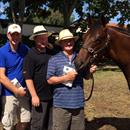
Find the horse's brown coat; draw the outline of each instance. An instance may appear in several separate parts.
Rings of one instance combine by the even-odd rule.
[[[92,19],[90,19],[88,25],[89,23],[89,28],[90,28],[84,36],[83,38],[84,42],[83,46],[80,50],[78,55],[75,61],[76,67],[79,72],[80,72],[81,69],[88,67],[87,65],[92,63],[89,61],[93,58],[95,61],[98,56],[99,59],[103,57],[101,56],[107,56],[114,60],[121,69],[123,72],[128,83],[129,89],[130,87],[130,36],[128,32],[126,26],[122,27],[117,24],[107,24],[102,20],[96,21],[92,21]],[[93,53],[89,52],[89,48],[93,50]],[[104,51],[98,51],[102,49]],[[96,59],[95,57],[96,55]]]

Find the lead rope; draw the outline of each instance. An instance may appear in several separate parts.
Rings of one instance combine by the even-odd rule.
[[[86,97],[84,101],[86,102],[87,101],[92,97],[92,95],[94,87],[94,78],[93,74],[91,74],[91,78],[92,82],[91,89],[89,96],[87,98]]]

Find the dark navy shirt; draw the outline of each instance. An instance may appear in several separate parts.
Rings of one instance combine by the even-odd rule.
[[[6,73],[5,71],[7,77],[11,80],[15,79],[16,78],[23,87],[25,87],[25,83],[23,79],[22,71],[23,67],[23,60],[28,51],[28,47],[25,45],[21,43],[20,43],[18,48],[16,52],[13,52],[11,49],[9,42],[8,41],[5,45],[0,48],[0,68],[4,68],[6,69]],[[6,96],[13,95],[13,93],[7,89],[2,85],[3,86],[2,89],[2,95],[8,95]]]
[[[84,100],[83,83],[83,78],[78,75],[74,81],[73,82],[72,87],[69,87],[63,84],[59,84],[54,86],[53,97],[53,106],[57,107],[66,108],[70,108],[74,109],[83,107],[84,105]],[[76,53],[74,53],[71,61],[69,61],[68,57],[62,52],[60,52],[54,56],[49,60],[47,74],[47,79],[48,79],[53,76],[61,76],[65,73],[63,72],[64,66],[66,66],[70,67],[75,68],[74,64],[73,62],[76,56]]]

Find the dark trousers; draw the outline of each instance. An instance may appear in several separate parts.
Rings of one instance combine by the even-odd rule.
[[[52,122],[52,101],[44,101],[43,103],[42,101],[39,107],[32,107],[32,115],[31,126],[31,130],[51,130]]]

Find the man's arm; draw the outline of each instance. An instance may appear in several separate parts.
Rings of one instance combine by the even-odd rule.
[[[51,77],[46,81],[50,84],[58,84],[63,83],[69,81],[73,81],[75,78],[77,74],[78,73],[74,70],[71,70],[71,71],[64,75],[57,77],[59,76],[53,76]]]
[[[33,67],[35,66],[33,56],[29,53],[25,56],[23,64],[23,76],[25,80],[26,84],[27,87],[31,96],[31,100],[33,101],[31,101],[33,106],[36,107],[40,105],[40,100],[37,94],[34,83],[33,79],[34,71],[35,68]]]
[[[26,79],[25,82],[26,80],[26,84],[30,94],[31,94],[32,101],[32,105],[36,107],[40,105],[40,100],[36,92],[33,81],[32,79]]]
[[[26,94],[26,90],[25,92],[24,88],[20,87],[19,88],[13,85],[6,75],[5,74],[5,68],[0,68],[0,83],[4,85],[4,86],[15,94],[15,95],[20,96],[24,96]]]

